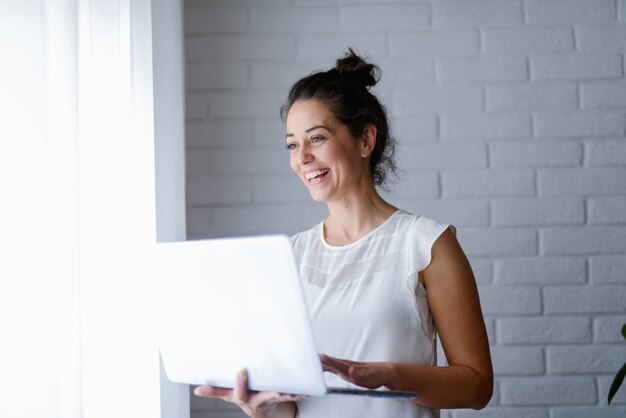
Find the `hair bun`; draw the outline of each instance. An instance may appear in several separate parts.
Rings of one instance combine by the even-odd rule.
[[[358,83],[367,88],[376,85],[380,77],[380,70],[376,65],[368,63],[359,56],[350,48],[344,57],[337,60],[335,68],[339,74],[353,78]]]

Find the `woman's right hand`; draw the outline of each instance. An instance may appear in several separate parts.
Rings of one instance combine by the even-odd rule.
[[[234,389],[210,386],[199,386],[194,391],[195,395],[203,397],[219,398],[237,405],[249,416],[253,418],[294,418],[296,411],[295,401],[303,400],[305,397],[301,395],[296,395],[273,392],[264,392],[250,391],[248,387],[248,375],[245,369],[238,372]]]

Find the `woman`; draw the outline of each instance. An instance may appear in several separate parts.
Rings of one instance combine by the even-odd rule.
[[[351,50],[332,70],[313,74],[298,81],[292,87],[281,115],[286,121],[286,138],[291,167],[308,189],[313,199],[327,204],[329,215],[324,221],[292,238],[314,327],[314,331],[329,386],[347,385],[417,392],[417,398],[411,401],[338,397],[317,398],[275,393],[248,392],[246,372],[240,372],[235,389],[200,387],[194,392],[200,396],[219,397],[238,404],[250,417],[437,417],[439,408],[483,408],[492,395],[493,377],[488,342],[472,270],[455,236],[455,228],[399,209],[384,200],[375,189],[385,180],[386,169],[393,169],[393,147],[384,108],[368,89],[377,83],[378,68],[365,62]],[[436,342],[438,334],[450,366],[436,367]]]

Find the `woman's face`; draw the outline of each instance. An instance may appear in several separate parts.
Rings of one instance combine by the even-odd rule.
[[[328,202],[345,197],[348,192],[357,191],[361,183],[370,179],[368,162],[370,151],[363,151],[363,145],[365,141],[353,137],[346,126],[337,120],[325,104],[317,100],[311,99],[295,102],[290,109],[286,121],[286,140],[290,155],[290,165],[293,170],[307,187],[313,199],[320,202]]]

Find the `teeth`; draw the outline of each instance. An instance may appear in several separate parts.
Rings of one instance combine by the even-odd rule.
[[[329,169],[319,169],[321,170],[316,170],[305,174],[305,178],[308,180],[310,180],[325,173],[329,171]]]

